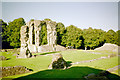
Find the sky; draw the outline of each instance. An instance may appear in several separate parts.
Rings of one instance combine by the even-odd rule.
[[[101,30],[107,31],[111,29],[114,29],[112,30],[117,31],[118,29],[118,2],[2,2],[2,19],[6,22],[13,21],[15,19],[22,17],[27,22],[31,20],[29,19],[44,20],[45,18],[49,18],[54,21],[58,22],[62,22],[66,27],[70,25],[73,25],[82,29],[88,29],[90,27],[98,29],[103,29]]]

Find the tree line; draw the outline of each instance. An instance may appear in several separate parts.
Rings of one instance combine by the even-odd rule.
[[[116,44],[119,46],[120,46],[120,38],[119,40],[120,34],[120,30],[116,31],[116,32],[111,29],[108,31],[104,31],[101,29],[94,29],[91,27],[90,27],[87,29],[83,29],[83,30],[79,28],[75,27],[77,26],[72,25],[65,27],[63,23],[59,22],[59,24],[58,22],[56,26],[57,36],[57,44],[60,45],[64,46],[65,47],[72,46],[76,49],[86,49],[84,48],[90,49],[94,49],[101,46],[105,43],[109,43]],[[20,46],[20,30],[21,26],[25,25],[25,22],[23,18],[20,18],[16,19],[8,23],[8,24],[1,19],[0,20],[0,24],[2,28],[2,47],[3,49],[10,48],[19,48]],[[45,22],[45,20],[51,20],[49,19],[44,19],[41,25],[42,26],[41,33],[42,40],[40,41],[42,41],[41,45],[47,44],[47,30]],[[30,19],[33,20],[35,19]]]

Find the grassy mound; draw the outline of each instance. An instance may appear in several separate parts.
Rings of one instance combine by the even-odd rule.
[[[97,50],[101,50],[99,51],[104,50],[106,50],[115,52],[119,52],[118,51],[120,47],[115,44],[107,43],[106,43],[101,47],[94,49]]]

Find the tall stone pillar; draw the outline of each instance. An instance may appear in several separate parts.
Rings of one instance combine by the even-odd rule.
[[[36,46],[40,46],[40,39],[41,41],[40,37],[41,25],[40,26],[41,22],[40,20],[36,20],[34,21],[35,31],[35,44]]]
[[[33,36],[32,32],[34,24],[34,21],[30,21],[25,25],[29,26],[29,44],[33,45],[32,44],[32,40],[33,42],[32,38],[32,34]]]
[[[18,58],[25,58],[33,56],[32,55],[29,50],[28,47],[28,40],[29,36],[28,33],[29,29],[28,26],[22,26],[20,32],[20,38],[21,42],[20,55],[19,54]]]
[[[41,38],[40,34],[41,28],[41,21],[40,20],[36,20],[34,21],[35,31],[35,40],[36,52],[38,52],[38,48],[40,45],[40,44],[41,40],[40,42]]]
[[[48,21],[47,22],[47,37],[48,45],[51,45],[53,47],[53,51],[55,51],[56,42],[57,38],[55,37],[57,37],[56,26],[56,22]]]
[[[52,30],[50,24],[47,23],[47,40],[49,46],[50,44],[50,40],[51,42],[50,38],[52,34]]]

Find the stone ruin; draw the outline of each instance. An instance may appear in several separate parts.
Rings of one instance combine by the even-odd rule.
[[[18,57],[19,58],[25,58],[32,57],[31,51],[32,52],[51,52],[56,51],[56,43],[57,37],[56,39],[57,34],[56,29],[56,22],[50,21],[45,20],[44,22],[45,22],[47,30],[47,40],[48,44],[46,45],[41,45],[41,31],[42,25],[41,25],[43,21],[38,20],[32,20],[34,21],[29,21],[29,22],[25,24],[27,25],[22,26],[20,32],[20,36],[21,44],[20,53]]]
[[[66,69],[67,67],[67,62],[65,61],[60,53],[55,53],[57,54],[53,54],[53,58],[51,63],[48,68],[49,69]]]
[[[1,77],[5,77],[19,74],[27,73],[32,71],[32,69],[29,69],[23,66],[16,66],[12,67],[0,67],[0,69],[2,72],[1,76],[2,75]]]

